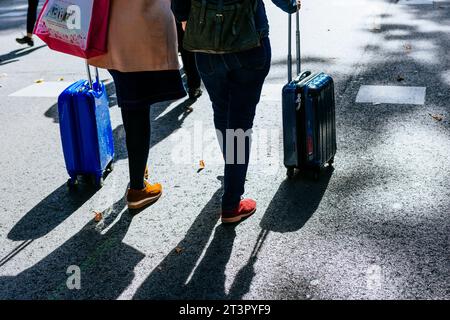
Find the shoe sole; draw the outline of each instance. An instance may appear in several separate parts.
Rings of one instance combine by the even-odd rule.
[[[147,198],[143,200],[134,202],[127,202],[128,206],[128,208],[133,210],[140,209],[141,209],[149,205],[154,203],[162,196],[162,192],[156,196]]]
[[[239,222],[243,219],[247,218],[252,215],[256,212],[256,209],[254,209],[254,210],[246,214],[243,214],[235,217],[229,218],[221,218],[222,223],[234,223]]]

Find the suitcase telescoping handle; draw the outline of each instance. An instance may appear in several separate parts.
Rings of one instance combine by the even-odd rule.
[[[92,90],[94,89],[93,84],[93,83],[90,66],[86,59],[86,67],[89,84],[89,85]],[[97,67],[95,67],[95,75],[97,84],[100,83],[99,75],[99,71]]]
[[[301,62],[300,29],[300,20],[299,11],[297,8],[296,15],[296,35],[295,33],[296,40],[296,56],[297,74],[298,76],[301,72]],[[288,82],[290,83],[292,80],[292,16],[293,15],[289,14],[288,19]]]

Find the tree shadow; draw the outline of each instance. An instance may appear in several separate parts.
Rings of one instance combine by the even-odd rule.
[[[15,276],[8,276],[0,277],[0,298],[8,300],[15,299],[115,299],[124,291],[134,278],[134,267],[144,258],[144,254],[122,242],[134,217],[125,209],[126,205],[125,199],[121,199],[110,208],[104,211],[106,216],[100,225],[91,221],[75,235],[38,263],[32,267]],[[69,276],[66,272],[69,266],[78,266],[81,271],[81,290],[69,290],[66,283]]]
[[[5,54],[0,55],[0,66],[1,66],[15,62],[19,61],[21,57],[25,56],[32,53],[33,52],[43,48],[47,46],[45,45],[41,45],[41,46],[29,48],[25,48],[17,49]]]
[[[450,68],[448,50],[450,42],[447,31],[441,27],[449,26],[450,6],[438,8],[439,3],[435,1],[435,7],[415,6],[404,6],[401,10],[410,17],[400,23],[392,20],[382,22],[377,46],[366,47],[368,56],[375,59],[357,72],[341,97],[337,97],[337,114],[338,128],[346,128],[339,133],[340,150],[347,155],[367,156],[376,160],[376,164],[361,160],[361,164],[354,163],[345,175],[355,180],[346,181],[341,178],[333,188],[339,191],[340,202],[352,202],[352,195],[356,189],[363,193],[373,193],[372,197],[385,197],[386,193],[395,194],[404,188],[408,191],[414,183],[416,191],[404,196],[414,203],[417,196],[419,200],[416,205],[403,208],[399,211],[387,209],[383,214],[378,213],[380,220],[370,215],[370,211],[353,218],[359,221],[357,230],[349,230],[362,234],[379,247],[368,249],[399,267],[395,272],[398,278],[391,281],[404,281],[401,291],[401,298],[435,299],[450,295],[442,288],[443,270],[448,270],[442,257],[448,257],[448,238],[441,237],[450,229],[449,221],[442,218],[450,207],[448,198],[437,193],[449,183],[445,175],[448,171],[441,165],[449,160],[448,153],[436,151],[447,147],[433,145],[433,139],[445,141],[450,135],[449,109],[450,89],[450,78],[445,79],[445,74]],[[354,103],[361,82],[357,78],[364,79],[364,85],[411,86],[426,87],[425,105],[414,105],[402,104],[390,105],[382,103],[370,104],[358,104]],[[430,189],[436,192],[432,199],[423,199],[421,192],[427,194]],[[429,114],[443,114],[444,118],[441,122],[433,119]],[[389,186],[384,191],[372,190],[388,182]],[[421,167],[434,168],[424,172]],[[365,177],[359,173],[374,173]],[[403,137],[412,136],[410,141]],[[379,198],[380,207],[383,198]],[[382,150],[389,150],[388,155]],[[426,160],[421,156],[427,154]],[[419,180],[422,175],[427,178]]]
[[[315,181],[302,179],[298,176],[291,180],[285,180],[280,186],[265,212],[260,224],[262,229],[280,233],[293,232],[297,231],[302,228],[311,217],[317,209],[327,188],[333,173],[333,168],[326,168],[321,176],[319,181]]]

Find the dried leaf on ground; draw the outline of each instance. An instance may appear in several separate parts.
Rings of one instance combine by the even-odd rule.
[[[44,79],[39,79],[35,81],[35,83],[39,84],[44,82]]]
[[[434,120],[438,121],[442,121],[444,118],[445,117],[441,114],[429,114]]]
[[[61,82],[65,80],[63,79],[65,78],[61,77],[57,80]]]
[[[94,216],[95,214],[94,218],[95,222],[100,222],[102,220],[103,216],[101,212],[95,211],[94,212]]]
[[[200,165],[200,169],[204,169],[205,168],[205,164],[204,160],[200,160],[199,167]]]
[[[178,247],[176,247],[175,250],[176,253],[178,254],[182,253],[183,249],[184,248]]]

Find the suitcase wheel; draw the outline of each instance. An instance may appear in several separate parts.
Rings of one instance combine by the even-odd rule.
[[[107,167],[106,170],[109,174],[110,173],[114,171],[114,163],[112,160]]]
[[[330,167],[333,166],[335,160],[334,157],[332,158],[328,161],[328,164]]]
[[[69,189],[74,189],[78,185],[78,181],[76,177],[75,178],[71,178],[67,181],[67,185]]]
[[[98,176],[93,175],[92,177],[91,175],[91,183],[95,188],[100,189],[104,186],[104,180],[103,176],[98,177]]]
[[[313,178],[316,182],[317,181],[320,179],[320,169],[315,169],[313,172]]]
[[[288,167],[287,172],[286,174],[288,179],[293,179],[295,175],[295,168],[289,168]]]

